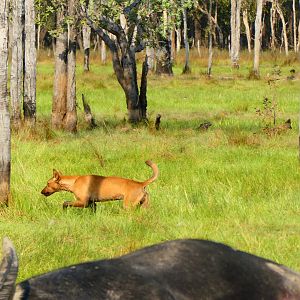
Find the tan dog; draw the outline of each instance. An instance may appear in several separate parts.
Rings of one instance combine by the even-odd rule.
[[[46,187],[41,192],[44,196],[49,196],[58,191],[69,191],[75,195],[76,201],[65,201],[62,208],[66,208],[69,206],[85,208],[91,206],[95,209],[95,202],[99,202],[113,200],[123,200],[123,207],[126,208],[137,206],[139,204],[143,207],[147,207],[149,202],[149,196],[145,189],[147,185],[157,179],[159,171],[157,165],[149,160],[145,163],[153,169],[153,176],[144,182],[139,182],[129,179],[118,177],[106,177],[94,175],[78,176],[64,176],[56,170],[53,170],[53,176],[47,183]]]

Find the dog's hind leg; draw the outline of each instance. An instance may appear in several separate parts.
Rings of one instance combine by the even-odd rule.
[[[146,191],[145,193],[142,199],[141,199],[139,203],[140,203],[141,207],[145,208],[149,207],[149,198],[150,198],[148,193]]]

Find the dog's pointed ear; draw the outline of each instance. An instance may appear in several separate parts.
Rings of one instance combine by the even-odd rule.
[[[53,178],[57,179],[55,180],[60,180],[62,174],[58,171],[54,169],[53,170]]]

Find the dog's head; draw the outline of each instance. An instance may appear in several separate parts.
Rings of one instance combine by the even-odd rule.
[[[52,178],[48,180],[47,184],[43,190],[41,192],[43,195],[48,196],[49,196],[56,192],[61,190],[61,186],[60,186],[59,182],[61,178],[61,173],[54,169],[53,170],[53,176]]]

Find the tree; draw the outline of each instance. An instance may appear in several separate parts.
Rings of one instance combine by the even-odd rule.
[[[241,0],[231,0],[231,61],[234,68],[239,68],[239,62],[240,42],[240,16],[241,4]]]
[[[157,33],[157,40],[158,38],[156,49],[156,74],[159,75],[173,75],[172,62],[172,57],[171,53],[172,49],[171,42],[171,32],[169,27],[170,25],[170,17],[166,8],[163,11],[162,17],[163,21],[163,31]],[[159,16],[155,19],[159,21],[161,17],[157,12],[155,13]]]
[[[117,79],[121,86],[125,94],[129,122],[136,123],[144,119],[146,115],[145,111],[146,107],[142,105],[145,91],[144,80],[141,84],[141,90],[139,90],[137,79],[136,57],[136,53],[144,49],[145,43],[146,31],[150,32],[151,24],[145,24],[145,18],[148,19],[148,3],[141,5],[142,0],[137,0],[130,3],[127,1],[111,1],[107,1],[107,5],[101,5],[95,1],[94,7],[98,7],[89,15],[86,6],[82,5],[82,10],[83,16],[86,20],[88,25],[94,30],[105,43],[112,53],[113,66]],[[141,78],[145,80],[145,75]],[[120,21],[120,14],[122,17]]]
[[[11,53],[12,51],[11,68],[10,93],[11,97],[11,105],[12,123],[15,128],[20,128],[21,124],[21,102],[23,94],[23,42],[24,20],[24,0],[12,0],[12,30]]]
[[[188,31],[187,24],[187,8],[185,7],[183,7],[183,28],[184,26],[183,34],[184,38],[185,52],[185,63],[183,71],[184,74],[192,72],[191,71],[189,63],[189,49],[188,34],[187,29]]]
[[[85,25],[83,25],[82,30],[83,40],[84,58],[84,71],[89,71],[89,67],[90,49],[90,45],[91,29],[89,26]]]
[[[261,44],[261,32],[262,20],[262,16],[263,0],[257,0],[256,16],[255,23],[255,31],[254,50],[254,56],[253,73],[254,77],[259,77],[259,63]]]
[[[76,64],[76,32],[74,20],[75,12],[75,4],[74,0],[68,0],[68,6],[60,5],[57,9],[57,22],[58,34],[56,38],[55,57],[55,67],[54,86],[52,110],[52,126],[56,129],[64,129],[71,132],[76,132],[77,128],[76,96],[75,70]],[[69,19],[65,18],[68,12]]]
[[[35,19],[35,13],[34,0],[25,0],[25,25],[24,29],[25,41],[25,49],[24,60],[25,58],[24,67],[24,97],[23,101],[24,117],[25,122],[31,125],[35,124],[36,118],[36,42]]]
[[[248,52],[251,53],[251,35],[249,23],[248,16],[248,10],[246,9],[244,9],[242,13],[243,15],[243,21],[245,29],[247,41]]]
[[[8,28],[9,0],[2,0],[0,3],[0,51],[1,55],[0,66],[0,203],[8,204],[9,200],[10,188],[10,121],[9,108],[7,86],[7,82],[8,76],[7,72],[8,66]]]
[[[209,45],[208,64],[207,75],[210,76],[211,76],[212,63],[213,55],[212,35],[213,28],[212,21],[212,0],[209,0],[208,20],[209,24],[209,32],[208,36],[209,42],[208,41]]]
[[[276,9],[280,17],[282,24],[282,35],[284,40],[285,52],[286,56],[288,56],[288,43],[287,32],[285,19],[284,14],[280,5],[277,0],[276,1]]]
[[[89,71],[90,65],[89,66],[90,54],[91,36],[91,29],[88,25],[84,24],[82,26],[82,37],[83,41],[84,59],[84,71]],[[91,10],[93,5],[93,1],[89,1],[88,5],[88,9]]]

